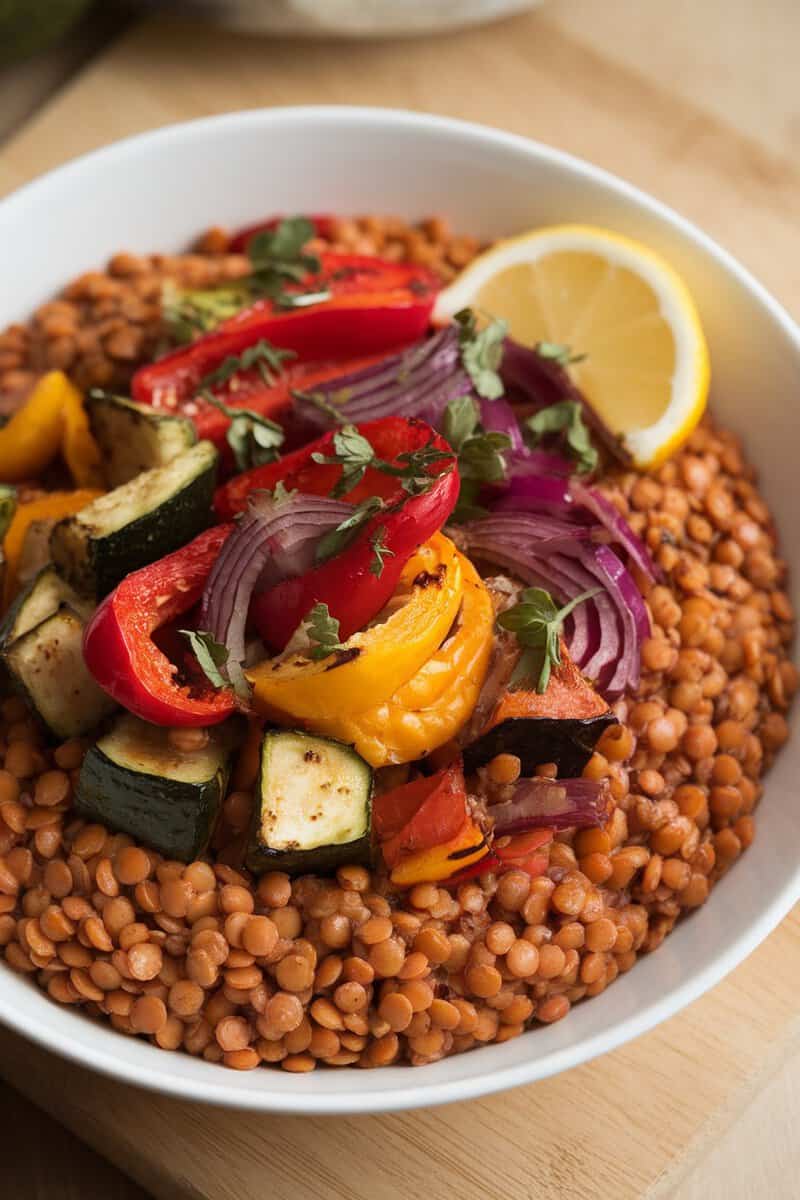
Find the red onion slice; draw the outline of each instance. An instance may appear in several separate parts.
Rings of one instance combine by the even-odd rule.
[[[345,422],[359,423],[387,416],[416,416],[437,427],[449,401],[473,392],[472,382],[462,364],[458,330],[455,326],[448,326],[429,338],[372,366],[319,383],[312,391],[337,411]],[[334,420],[310,400],[300,395],[295,398],[296,411],[304,420],[320,428],[330,428]]]
[[[458,541],[469,554],[507,569],[526,583],[545,587],[563,604],[586,591],[600,587],[600,591],[573,610],[565,624],[565,640],[575,663],[610,699],[639,684],[641,644],[650,633],[649,618],[639,590],[623,563],[609,546],[594,540],[605,532],[595,525],[577,524],[544,513],[497,511],[485,518],[464,524],[458,531]]]
[[[506,338],[500,372],[507,396],[511,399],[540,409],[563,400],[575,401],[580,404],[584,417],[592,432],[613,456],[626,464],[630,464],[630,456],[618,438],[608,427],[572,380],[567,370],[555,360],[541,356],[534,349],[524,346],[510,338]]]
[[[494,820],[494,833],[496,837],[525,832],[538,828],[566,829],[604,825],[608,815],[610,794],[607,783],[583,778],[550,780],[543,777],[519,780],[509,802],[491,806],[488,811]]]
[[[199,627],[228,648],[228,657],[225,669],[231,682],[238,691],[245,685],[242,665],[245,655],[245,633],[248,611],[253,590],[267,571],[269,584],[300,574],[312,566],[315,548],[321,536],[333,529],[352,512],[353,505],[326,497],[295,494],[278,503],[268,492],[256,492],[250,498],[247,512],[232,535],[227,539],[209,577],[202,598]]]
[[[609,539],[619,546],[636,566],[650,579],[657,579],[659,572],[647,549],[612,503],[598,491],[575,478],[566,479],[530,474],[519,474],[511,478],[508,487],[493,505],[495,511],[509,512],[522,510],[554,512],[562,518],[587,521],[593,517],[606,531]]]

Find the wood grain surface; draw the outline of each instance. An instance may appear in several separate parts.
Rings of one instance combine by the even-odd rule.
[[[264,105],[322,102],[397,105],[479,120],[538,138],[598,162],[673,204],[726,244],[796,313],[800,314],[800,258],[795,251],[800,200],[800,98],[795,63],[800,23],[797,0],[670,0],[556,0],[536,13],[486,29],[419,42],[349,43],[265,41],[156,20],[136,28],[51,101],[5,149],[0,160],[0,193],[71,156],[128,133],[207,113]],[[457,1195],[469,1200],[680,1198],[684,1200],[793,1200],[798,1193],[797,1117],[800,1113],[800,1031],[796,999],[800,984],[800,916],[796,911],[732,976],[708,995],[643,1039],[566,1075],[498,1097],[415,1114],[332,1119],[245,1116],[164,1099],[93,1076],[0,1031],[0,1074],[127,1171],[156,1197],[235,1200],[388,1200],[414,1194]]]

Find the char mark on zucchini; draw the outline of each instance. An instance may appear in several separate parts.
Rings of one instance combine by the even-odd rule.
[[[51,535],[50,548],[56,567],[80,594],[100,599],[113,589],[125,576],[187,544],[209,525],[217,468],[217,451],[210,442],[200,442],[176,456],[168,465],[148,470],[97,499],[74,515],[58,522]]]

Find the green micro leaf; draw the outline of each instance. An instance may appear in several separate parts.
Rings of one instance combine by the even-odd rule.
[[[212,686],[218,689],[229,687],[228,681],[223,675],[220,668],[225,666],[228,660],[228,650],[225,645],[217,642],[210,633],[192,630],[177,631],[188,639],[191,649],[200,667]]]
[[[592,443],[589,431],[584,422],[580,403],[575,400],[563,400],[546,407],[528,418],[525,424],[532,437],[535,446],[546,436],[563,433],[567,450],[575,461],[579,473],[587,473],[596,469],[598,462],[598,452]]]
[[[226,435],[226,439],[233,452],[238,471],[243,471],[274,461],[278,456],[278,452],[284,441],[284,433],[281,426],[252,410],[228,406],[214,396],[209,392],[205,391],[201,393],[206,400],[231,420]]]
[[[560,641],[564,621],[576,607],[601,591],[599,587],[584,592],[559,609],[545,588],[525,588],[518,603],[499,615],[497,625],[514,634],[522,650],[510,681],[512,689],[534,687],[539,694],[546,691],[552,668],[561,664]]]
[[[368,570],[379,579],[383,572],[385,557],[395,557],[395,553],[385,545],[385,539],[388,531],[386,525],[379,525],[370,536],[370,542],[373,552],[373,557]]]
[[[344,645],[339,640],[339,621],[331,616],[327,603],[317,603],[310,611],[304,623],[309,640],[314,644],[310,652],[310,657],[315,660],[323,659],[338,650],[345,649]]]
[[[573,354],[570,345],[541,341],[535,344],[534,350],[541,358],[553,360],[562,367],[581,362],[587,358],[587,354]]]
[[[500,397],[504,390],[499,371],[503,354],[503,343],[508,330],[507,322],[500,320],[493,320],[483,328],[478,328],[474,312],[470,309],[464,309],[455,314],[454,319],[458,325],[462,364],[469,375],[479,395],[490,400]]]

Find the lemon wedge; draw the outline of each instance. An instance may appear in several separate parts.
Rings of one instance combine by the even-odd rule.
[[[694,429],[706,406],[710,374],[708,352],[696,307],[683,281],[666,261],[642,244],[611,231],[584,225],[565,225],[542,228],[499,243],[475,259],[438,298],[434,318],[444,321],[466,306],[506,320],[511,336],[524,344],[550,343],[551,353],[566,346],[575,359],[566,365],[572,378],[610,430],[620,437],[638,468],[656,467],[672,454]]]

